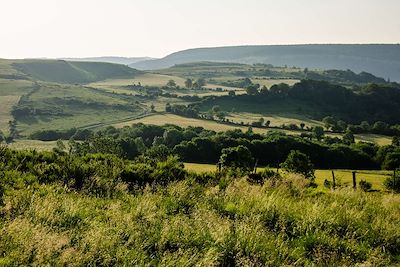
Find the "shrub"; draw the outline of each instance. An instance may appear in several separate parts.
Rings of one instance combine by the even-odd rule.
[[[152,180],[154,184],[162,185],[166,185],[170,182],[183,180],[185,177],[186,172],[185,172],[183,163],[178,161],[180,160],[175,156],[169,156],[166,161],[162,162],[157,162],[156,167],[151,175],[151,180]]]
[[[383,183],[386,189],[389,190],[399,193],[400,193],[400,177],[396,175],[395,177],[391,176],[389,176],[385,179]]]
[[[267,168],[266,167],[263,171],[256,173],[250,173],[248,176],[247,180],[252,183],[261,184],[261,185],[264,184],[265,181],[268,180],[274,183],[275,182],[281,178],[279,174],[279,173]]]
[[[332,188],[332,182],[326,179],[324,181],[324,187],[330,189]]]
[[[359,186],[361,189],[362,190],[366,192],[370,191],[372,187],[372,184],[364,180],[362,180],[359,182]]]

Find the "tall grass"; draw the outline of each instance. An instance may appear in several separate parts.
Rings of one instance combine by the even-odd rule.
[[[58,266],[116,265],[123,266],[222,266],[279,266],[283,265],[304,266],[316,265],[347,266],[353,265],[378,266],[400,264],[400,196],[383,193],[367,193],[345,189],[329,192],[323,192],[307,187],[307,182],[300,177],[292,176],[273,186],[267,183],[262,186],[250,184],[244,178],[233,180],[225,187],[211,185],[205,186],[186,180],[172,183],[166,186],[148,187],[134,194],[124,191],[111,197],[101,197],[77,192],[57,184],[39,185],[10,190],[5,193],[0,224],[0,266],[32,265],[37,266],[51,265]]]

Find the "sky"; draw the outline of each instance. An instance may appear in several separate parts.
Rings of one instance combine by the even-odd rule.
[[[190,48],[241,45],[332,43],[400,43],[400,0],[394,0],[172,0],[0,0],[0,58],[67,57],[117,56],[137,57],[141,56],[162,57],[173,52]]]

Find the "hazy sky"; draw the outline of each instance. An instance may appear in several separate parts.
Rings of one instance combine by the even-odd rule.
[[[160,57],[172,52],[195,47],[255,44],[337,43],[400,43],[400,0],[177,0],[0,0],[0,58],[46,57],[77,57],[111,55],[128,56],[145,56]]]

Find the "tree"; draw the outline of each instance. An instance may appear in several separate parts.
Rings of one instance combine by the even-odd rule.
[[[264,85],[263,85],[260,90],[260,94],[261,94],[265,95],[269,93],[269,92],[268,88]]]
[[[324,131],[323,127],[319,126],[315,126],[312,131],[315,138],[319,141],[321,140],[324,135]]]
[[[175,81],[171,79],[171,80],[168,81],[166,85],[168,87],[176,87],[176,82]]]
[[[153,103],[152,103],[150,107],[152,112],[156,111],[155,110],[155,107]]]
[[[336,127],[337,123],[337,121],[332,116],[328,116],[324,118],[323,118],[322,122],[323,122],[326,129],[329,130]]]
[[[287,158],[284,163],[281,164],[281,167],[285,170],[289,172],[302,174],[306,178],[313,180],[315,178],[314,171],[314,166],[307,155],[297,150],[292,150],[289,154]]]
[[[394,152],[386,154],[382,167],[387,170],[392,170],[400,168],[400,152]],[[399,182],[400,184],[400,181]]]
[[[392,145],[395,146],[400,146],[400,137],[396,136],[395,135],[392,139]],[[1,142],[1,138],[0,140]]]
[[[199,80],[198,78],[196,82],[195,82],[197,86],[197,89],[199,89],[206,85],[206,82],[204,78],[199,78]]]
[[[336,129],[333,130],[341,131],[341,132],[345,131],[347,127],[347,123],[342,120],[339,120],[337,123],[337,125]]]
[[[268,120],[265,122],[265,125],[268,129],[270,126],[271,122],[272,121]]]
[[[216,117],[221,121],[223,121],[224,120],[226,116],[225,112],[221,111],[220,111],[216,113]]]
[[[244,171],[251,171],[253,168],[254,163],[254,159],[249,149],[242,145],[240,145],[236,147],[224,148],[220,157],[220,163],[226,168],[236,168],[240,169]]]
[[[174,128],[171,129],[167,130],[166,130],[163,135],[165,144],[170,147],[173,147],[178,144],[183,140],[183,134],[181,131]]]
[[[220,107],[217,105],[216,105],[212,107],[212,111],[213,113],[217,113],[221,111]]]
[[[380,121],[376,121],[378,122],[375,122],[372,128],[372,130],[376,133],[385,133],[383,132],[387,131],[388,125],[387,123]]]
[[[347,130],[345,134],[343,135],[342,139],[345,144],[350,144],[355,143],[355,139],[353,133],[351,131]]]
[[[191,89],[193,86],[193,80],[189,78],[187,79],[186,79],[185,83],[185,87],[189,89]]]
[[[305,126],[305,123],[300,123],[300,128],[303,130]]]
[[[258,88],[261,86],[258,84],[252,84],[246,87],[246,93],[249,95],[257,95],[259,93],[258,90]]]
[[[236,92],[234,90],[230,90],[228,93],[228,95],[232,97],[236,95]]]
[[[362,121],[360,125],[360,126],[364,132],[365,134],[365,132],[369,132],[371,129],[371,128],[370,124],[366,121]]]

